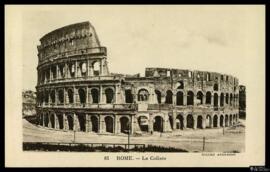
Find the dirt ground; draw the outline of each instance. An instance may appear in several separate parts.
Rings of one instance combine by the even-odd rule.
[[[240,119],[240,124],[236,127],[230,127],[224,129],[224,136],[223,133],[223,128],[207,129],[204,130],[200,129],[194,130],[192,129],[175,131],[171,133],[153,133],[153,135],[134,136],[130,137],[130,143],[137,144],[148,144],[167,147],[172,147],[177,148],[184,149],[190,152],[245,152],[245,121]],[[58,131],[47,129],[34,125],[23,119],[23,142],[74,142],[74,132],[70,131]],[[128,136],[123,134],[124,135],[105,135],[107,134],[100,135],[93,133],[75,132],[75,142],[78,143],[128,143]],[[203,151],[203,137],[205,137],[205,145]]]

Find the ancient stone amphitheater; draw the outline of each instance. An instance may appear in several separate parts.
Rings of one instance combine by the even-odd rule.
[[[38,82],[36,87],[37,91],[37,123],[43,127],[52,128],[56,130],[70,130],[86,132],[93,132],[102,134],[139,133],[168,132],[176,130],[190,130],[232,126],[238,122],[239,116],[239,88],[238,79],[230,75],[205,71],[195,71],[179,69],[163,68],[146,68],[144,77],[137,75],[110,74],[107,63],[107,52],[106,47],[101,46],[99,39],[93,26],[88,22],[83,22],[66,26],[55,30],[43,36],[38,47]]]

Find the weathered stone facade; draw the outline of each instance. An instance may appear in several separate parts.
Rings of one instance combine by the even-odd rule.
[[[238,79],[232,76],[213,72],[160,68],[147,68],[145,72],[145,78],[138,75],[131,75],[113,74],[109,72],[107,64],[107,53],[106,48],[101,46],[97,35],[93,26],[88,22],[84,22],[71,25],[58,29],[47,34],[40,39],[41,45],[38,46],[38,51],[39,63],[37,68],[38,72],[37,97],[37,121],[39,125],[46,127],[63,130],[72,130],[88,132],[105,133],[125,133],[130,129],[131,133],[150,132],[156,131],[163,132],[169,132],[173,130],[196,129],[201,129],[217,127],[225,127],[230,126],[238,122],[239,114],[239,88]]]

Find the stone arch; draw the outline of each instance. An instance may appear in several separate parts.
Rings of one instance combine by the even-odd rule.
[[[212,96],[210,91],[209,91],[207,92],[206,93],[206,104],[211,104],[211,98]]]
[[[81,104],[85,104],[86,102],[86,93],[85,89],[81,88],[79,88],[78,91],[80,102]]]
[[[220,106],[223,107],[224,105],[224,93],[221,93],[220,96]]]
[[[99,103],[99,90],[96,88],[92,88],[91,91],[92,103],[97,104],[95,103]]]
[[[177,89],[184,89],[184,82],[182,81],[178,81],[177,84]]]
[[[187,105],[194,105],[194,93],[192,91],[188,91],[187,94]]]
[[[69,64],[68,65],[68,66],[70,77],[74,78],[75,76],[75,66],[74,62]]]
[[[138,92],[138,101],[148,101],[149,97],[149,93],[147,89],[142,88],[142,90],[141,88]]]
[[[212,126],[212,117],[209,115],[207,115],[206,118],[206,128],[211,128]]]
[[[55,128],[55,118],[54,114],[50,114],[50,118],[51,128]]]
[[[229,125],[229,118],[227,114],[225,116],[225,126],[228,127]]]
[[[91,121],[91,126],[92,126],[91,130],[92,132],[96,132],[97,133],[99,129],[98,125],[99,127],[99,121],[97,116],[93,115],[90,117]]]
[[[203,117],[200,115],[198,115],[197,120],[197,128],[203,129]]]
[[[214,107],[218,107],[218,94],[216,93],[214,93]]]
[[[233,116],[233,124],[235,124],[236,123],[235,114]]]
[[[124,116],[120,118],[120,132],[123,133],[128,134],[130,131],[130,122],[128,117]]]
[[[68,99],[69,103],[74,103],[74,94],[72,89],[69,89],[67,90],[68,94]]]
[[[160,116],[156,116],[154,117],[153,130],[155,131],[162,132],[163,130],[164,125],[163,124],[163,118]]]
[[[84,61],[80,63],[80,68],[81,76],[87,76],[87,65],[85,61]]]
[[[108,88],[106,89],[105,89],[106,103],[113,103],[114,101],[114,92],[112,88]]]
[[[194,120],[192,115],[190,114],[188,115],[187,116],[186,123],[187,121],[186,126],[188,128],[194,128]]]
[[[149,120],[147,116],[139,116],[138,119],[139,126],[141,130],[142,131],[147,132],[148,131],[149,123],[148,125]]]
[[[74,119],[72,115],[67,115],[68,127],[69,130],[73,130],[74,126]]]
[[[220,127],[224,127],[224,116],[222,115],[220,115],[220,122],[219,120],[220,124]]]
[[[177,114],[176,120],[177,118],[179,122],[180,123],[176,122],[176,129],[182,129],[183,131],[184,125],[184,119],[183,115],[179,114],[178,116]]]
[[[173,94],[171,90],[167,90],[166,92],[166,96],[165,103],[168,104],[172,104],[173,102]]]
[[[184,100],[184,96],[182,91],[178,91],[176,97],[176,105],[182,105],[184,104],[183,100],[184,102],[183,98]]]
[[[155,90],[155,92],[158,104],[162,103],[161,102],[161,92],[159,90]]]
[[[45,103],[48,103],[49,101],[49,91],[47,90],[45,90]]]
[[[111,133],[115,132],[114,131],[114,118],[110,116],[106,116],[104,119],[105,123],[105,131]]]
[[[213,127],[218,127],[218,116],[216,115],[214,115],[213,120]]]
[[[198,91],[197,94],[197,98],[198,104],[203,104],[203,96],[204,96],[202,92],[200,91]]]

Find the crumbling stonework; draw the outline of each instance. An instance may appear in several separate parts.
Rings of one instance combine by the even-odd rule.
[[[84,22],[63,27],[47,34],[40,39],[41,45],[38,46],[38,51],[39,63],[37,69],[38,73],[37,96],[37,123],[42,126],[62,130],[73,130],[86,132],[107,133],[126,133],[130,130],[131,133],[152,132],[156,131],[161,132],[170,132],[174,130],[197,129],[201,129],[217,127],[225,127],[233,125],[238,122],[239,114],[239,88],[238,79],[232,76],[213,72],[203,71],[197,71],[163,68],[147,68],[145,72],[145,78],[138,75],[132,75],[114,74],[109,72],[107,64],[107,53],[106,48],[101,46],[97,35],[93,26],[88,22]]]

